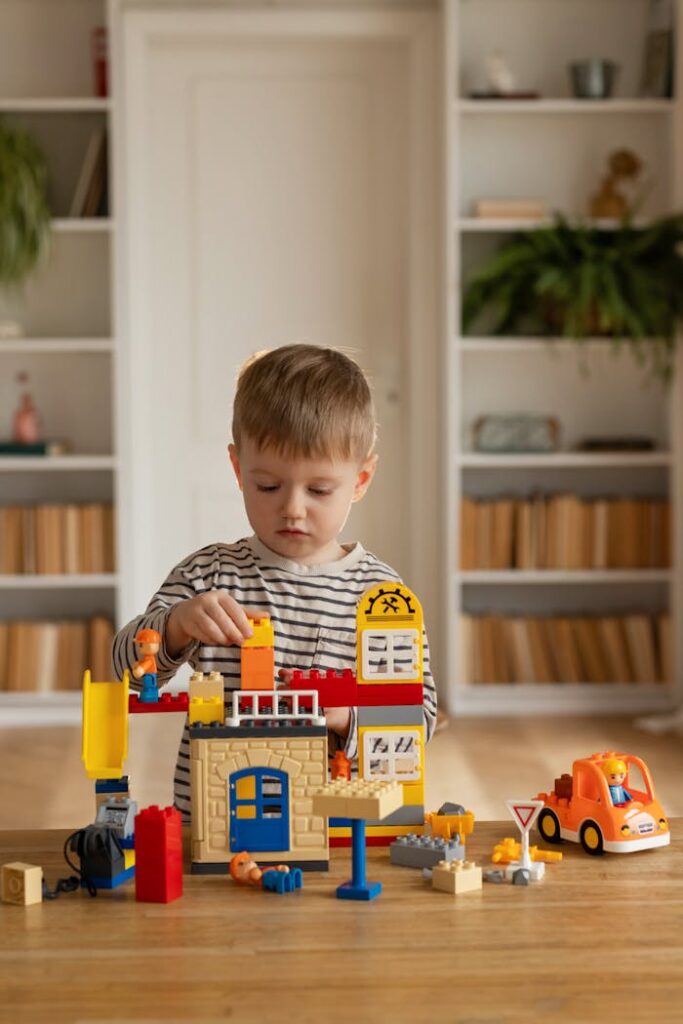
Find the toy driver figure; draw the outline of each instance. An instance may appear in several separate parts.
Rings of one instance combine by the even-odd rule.
[[[157,683],[157,665],[155,656],[161,648],[161,637],[158,631],[146,628],[139,631],[135,636],[134,641],[142,656],[134,665],[132,671],[135,679],[142,679],[142,690],[139,697],[141,702],[150,703],[157,703],[159,699]]]
[[[601,765],[603,771],[606,776],[611,798],[614,806],[624,806],[633,799],[630,793],[623,786],[627,771],[625,762],[617,758],[610,758]]]

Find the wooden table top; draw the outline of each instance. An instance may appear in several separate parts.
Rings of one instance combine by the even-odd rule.
[[[136,904],[132,885],[91,898],[82,891],[31,907],[0,906],[0,1020],[16,1022],[186,1022],[292,1022],[348,1021],[471,1024],[550,1021],[595,1022],[683,1021],[683,838],[683,820],[672,821],[673,841],[669,848],[624,856],[589,857],[575,844],[563,843],[564,862],[547,865],[545,880],[525,888],[485,883],[482,891],[456,897],[433,891],[419,871],[391,866],[386,850],[368,852],[368,879],[383,882],[383,893],[371,904],[337,901],[334,887],[351,876],[350,850],[334,849],[330,874],[306,874],[302,891],[283,896],[238,887],[225,877],[185,876],[183,898],[169,905]],[[67,832],[0,832],[0,863],[19,860],[42,865],[49,885],[69,873],[60,853]],[[468,857],[488,868],[493,844],[516,831],[510,822],[478,822],[468,845]]]

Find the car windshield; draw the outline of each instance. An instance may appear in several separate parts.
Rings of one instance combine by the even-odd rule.
[[[627,779],[624,785],[632,797],[648,803],[654,799],[653,795],[647,784],[646,780],[638,764],[627,758],[627,764],[628,772]]]

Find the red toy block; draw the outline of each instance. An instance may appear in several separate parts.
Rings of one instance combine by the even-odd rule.
[[[189,705],[188,692],[181,692],[183,693],[173,694],[168,693],[160,694],[158,702],[141,702],[136,694],[130,694],[129,699],[128,708],[129,714],[147,714],[175,712],[187,713]]]
[[[181,815],[175,808],[152,806],[138,813],[135,818],[135,884],[137,901],[168,903],[182,896],[183,890]]]
[[[359,685],[356,706],[361,707],[423,705],[423,683],[391,683],[376,683]]]
[[[299,670],[294,671],[291,682],[287,684],[287,689],[298,690],[314,690],[318,692],[319,705],[326,708],[339,707],[358,706],[358,688],[355,675],[349,668],[341,671],[329,670],[324,673],[314,670],[303,672]]]

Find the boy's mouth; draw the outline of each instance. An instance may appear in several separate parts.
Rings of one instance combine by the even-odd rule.
[[[304,531],[293,529],[282,529],[276,532],[281,536],[304,536],[306,535]]]

